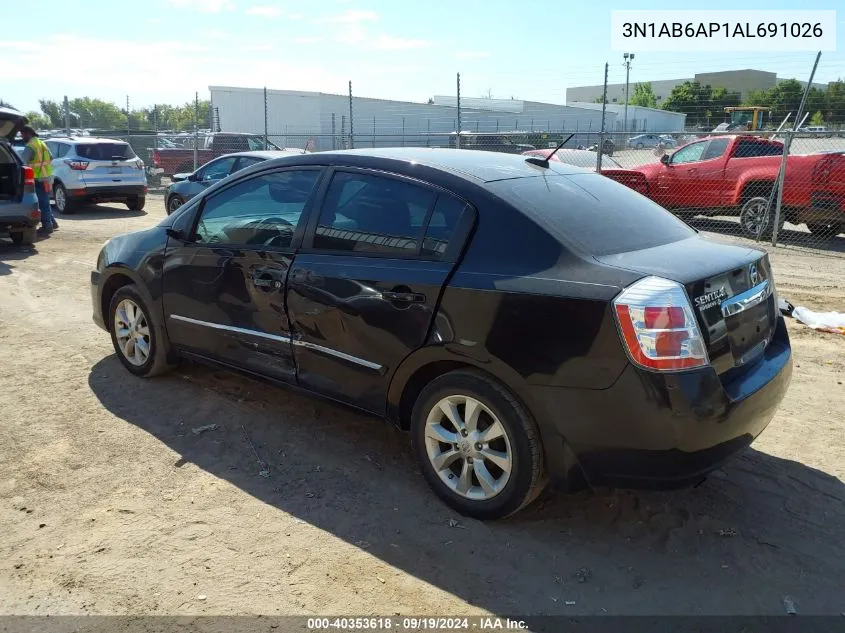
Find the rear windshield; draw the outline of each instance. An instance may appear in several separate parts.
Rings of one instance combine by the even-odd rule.
[[[487,184],[492,191],[549,229],[565,242],[590,255],[599,256],[650,248],[685,239],[695,235],[695,231],[657,204],[611,179],[595,174],[582,173],[565,176],[536,177],[504,180]]]
[[[87,143],[76,145],[76,152],[79,157],[91,160],[127,160],[137,158],[131,147],[126,143]]]

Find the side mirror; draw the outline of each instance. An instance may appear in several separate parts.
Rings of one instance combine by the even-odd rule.
[[[192,182],[197,182],[199,179],[197,172],[193,172],[195,173],[192,173],[187,176],[187,180],[191,181]]]
[[[664,164],[665,165],[669,165],[670,163],[670,155],[668,154],[663,154],[660,158],[660,162]]]

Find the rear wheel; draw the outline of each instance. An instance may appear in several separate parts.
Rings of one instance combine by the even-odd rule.
[[[55,183],[53,189],[53,196],[56,210],[62,214],[70,214],[74,213],[76,209],[74,204],[70,199],[67,191],[63,184],[59,183]]]
[[[769,238],[772,234],[773,216],[774,210],[769,208],[769,198],[762,196],[755,196],[746,201],[741,210],[739,219],[742,230],[748,237],[757,238],[758,236],[762,238]],[[783,226],[786,218],[781,217],[779,224],[779,233]]]
[[[146,199],[145,196],[137,196],[132,198],[127,199],[126,204],[129,210],[134,211],[140,211],[144,209]]]
[[[839,234],[845,231],[845,223],[837,222],[817,222],[815,223],[807,223],[808,228],[812,234],[825,239],[831,239],[835,237]]]
[[[639,142],[635,145],[635,149],[640,150],[641,150],[644,148],[644,144],[640,142]]]
[[[34,244],[37,234],[37,227],[27,227],[22,230],[11,232],[10,237],[12,241],[15,245],[30,245]]]
[[[422,391],[415,404],[412,416],[412,439],[414,451],[424,476],[436,494],[448,505],[462,514],[479,519],[497,519],[513,514],[533,501],[545,486],[545,477],[542,447],[538,429],[530,415],[509,391],[481,373],[462,370],[448,373],[434,380]]]

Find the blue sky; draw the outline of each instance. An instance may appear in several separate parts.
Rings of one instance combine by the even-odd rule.
[[[0,97],[23,110],[37,109],[37,99],[88,96],[124,103],[128,93],[132,107],[191,101],[195,91],[207,97],[209,84],[345,93],[349,79],[356,95],[422,102],[434,94],[455,94],[455,72],[461,72],[463,95],[477,97],[490,91],[494,97],[510,97],[564,103],[566,86],[602,83],[604,61],[610,62],[610,83],[625,81],[621,53],[610,50],[610,10],[615,9],[679,9],[677,1],[602,2],[531,0],[427,0],[322,0],[314,3],[297,0],[87,0],[41,0],[36,32],[23,28],[22,15],[0,43],[4,74]],[[778,72],[779,76],[806,78],[811,68],[813,53],[672,53],[638,53],[631,74],[631,82],[693,76],[697,72],[749,68]],[[845,76],[845,8],[837,16],[837,53],[825,53],[815,80],[824,82]],[[836,9],[837,1],[806,0],[799,4],[777,0],[767,2],[768,9]],[[710,0],[703,9],[745,8],[747,4]]]

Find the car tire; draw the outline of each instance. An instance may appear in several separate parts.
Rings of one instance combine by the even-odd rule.
[[[69,215],[75,213],[76,209],[75,205],[71,200],[65,187],[62,183],[56,182],[53,187],[53,199],[55,206],[57,212],[63,215]]]
[[[166,207],[166,211],[167,215],[171,215],[175,211],[184,204],[184,200],[177,194],[172,194],[167,200]]]
[[[635,145],[635,149],[640,150],[641,150],[644,148],[644,144],[642,143],[638,143]]]
[[[807,226],[810,232],[815,236],[825,239],[832,239],[841,233],[845,231],[845,224],[838,222],[816,222],[814,223],[807,223]]]
[[[160,341],[157,337],[165,330],[157,326],[156,317],[149,309],[135,285],[129,284],[118,289],[110,300],[107,324],[115,351],[120,361],[128,371],[137,376],[150,377],[166,372],[172,366],[168,363],[166,341]]]
[[[18,231],[10,232],[10,238],[15,245],[33,245],[37,236],[37,227],[27,227]]]
[[[442,375],[424,388],[415,402],[411,422],[412,446],[422,472],[430,487],[448,506],[466,516],[482,520],[492,520],[512,515],[532,502],[545,487],[546,479],[540,434],[537,425],[525,407],[504,387],[480,372],[468,370],[458,370]],[[446,414],[447,410],[457,417],[457,424]],[[477,413],[466,416],[469,406]]]
[[[754,238],[759,237],[769,239],[772,235],[772,219],[773,211],[765,212],[769,202],[769,197],[757,195],[747,200],[742,206],[739,217],[739,221],[743,232],[747,237]],[[785,218],[781,217],[779,224],[779,232],[781,231],[785,222]]]
[[[145,208],[146,196],[137,196],[132,198],[127,199],[126,205],[130,211],[141,211]]]

